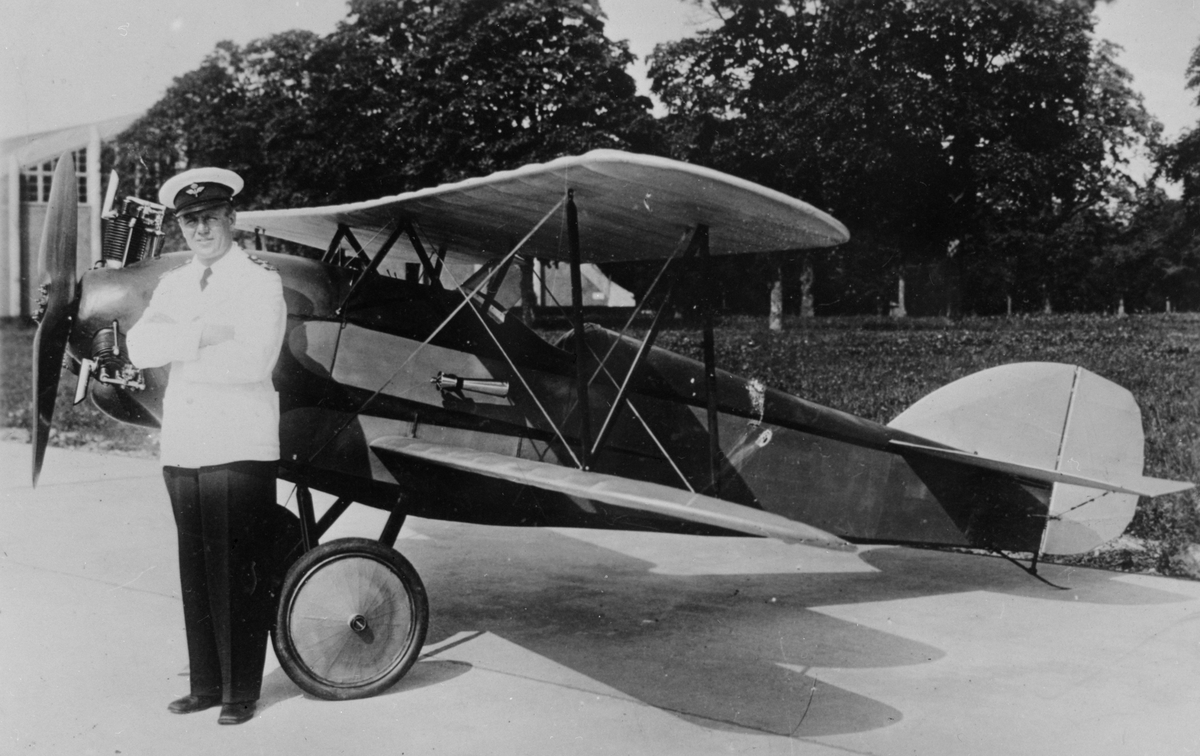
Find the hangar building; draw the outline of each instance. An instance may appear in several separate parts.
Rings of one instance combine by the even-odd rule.
[[[101,231],[100,218],[103,193],[100,160],[102,145],[129,127],[141,114],[135,114],[66,128],[8,138],[0,141],[0,292],[0,317],[30,316],[35,310],[37,298],[37,258],[46,213],[51,181],[59,155],[68,151],[73,155],[78,186],[79,213],[78,218],[79,267],[81,274],[100,258]]]

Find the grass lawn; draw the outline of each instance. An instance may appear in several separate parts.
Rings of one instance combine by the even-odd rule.
[[[884,423],[933,389],[976,371],[1010,362],[1049,361],[1077,364],[1131,390],[1141,407],[1146,438],[1146,475],[1200,482],[1200,314],[1160,314],[1125,317],[1074,315],[998,318],[939,319],[829,318],[789,321],[783,332],[768,332],[764,319],[726,318],[715,332],[719,366],[824,405]],[[1124,540],[1085,561],[1090,564],[1174,573],[1200,570],[1187,564],[1187,551],[1200,541],[1200,495],[1193,491],[1152,501],[1143,500]],[[89,402],[70,408],[75,381],[63,378],[51,444],[154,457],[157,453],[157,433],[115,422],[98,412]],[[0,327],[0,368],[3,372],[0,399],[0,423],[7,438],[28,439],[32,326],[10,322]],[[658,344],[699,359],[701,346],[700,333],[689,329],[665,329]]]

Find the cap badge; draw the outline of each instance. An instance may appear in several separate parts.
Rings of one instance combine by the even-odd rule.
[[[204,188],[198,184],[192,183],[185,191],[193,196],[197,196],[203,192]]]

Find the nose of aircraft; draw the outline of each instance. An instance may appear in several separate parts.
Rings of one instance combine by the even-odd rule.
[[[32,446],[33,450],[32,479],[36,487],[40,473],[53,417],[62,363],[78,301],[76,297],[76,264],[77,192],[72,155],[68,152],[60,156],[53,180],[39,253],[39,270],[40,294],[37,314],[38,326],[33,345]]]

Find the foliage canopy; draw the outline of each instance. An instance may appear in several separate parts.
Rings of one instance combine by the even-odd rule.
[[[160,183],[183,167],[225,165],[245,176],[244,206],[263,208],[337,203],[378,197],[602,147],[668,155],[757,181],[827,209],[849,226],[855,239],[843,249],[808,258],[746,262],[718,277],[724,308],[762,313],[775,276],[809,281],[815,258],[817,312],[880,312],[894,296],[898,272],[910,277],[910,291],[933,291],[943,313],[963,300],[976,313],[1020,309],[1112,309],[1120,299],[1133,308],[1200,305],[1200,139],[1200,129],[1167,146],[1116,58],[1118,48],[1094,36],[1091,0],[710,0],[720,25],[655,50],[649,74],[666,114],[656,119],[626,70],[634,59],[626,44],[608,39],[600,10],[587,0],[349,0],[347,18],[328,36],[292,30],[242,45],[222,41],[200,67],[177,78],[164,97],[119,140],[118,168],[137,195],[153,197]],[[1129,158],[1142,150],[1156,153],[1165,175],[1184,185],[1182,206],[1128,176]],[[1200,47],[1189,67],[1192,88],[1200,88]],[[615,271],[633,289],[639,272]]]
[[[912,2],[908,0],[729,0],[713,4],[724,20],[719,28],[657,48],[651,68],[654,90],[667,106],[666,130],[674,156],[734,172],[828,208],[879,253],[879,266],[952,258],[969,260],[974,278],[1014,269],[1013,246],[1024,250],[1018,257],[1044,259],[1055,235],[1068,223],[1108,216],[1115,207],[1133,199],[1136,184],[1122,169],[1131,151],[1153,142],[1158,131],[1108,43],[1094,42],[1090,4],[1039,0],[973,0],[969,2]]]
[[[639,96],[626,68],[634,60],[626,45],[605,38],[601,16],[587,3],[564,0],[350,0],[348,18],[328,37],[293,30],[241,46],[223,41],[198,69],[177,78],[167,93],[121,140],[124,174],[136,176],[136,191],[149,195],[167,177],[185,166],[224,165],[242,174],[247,181],[244,203],[257,208],[332,203],[372,198],[601,147],[651,151],[654,128],[649,99]]]

